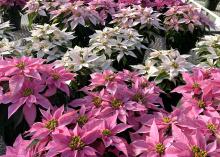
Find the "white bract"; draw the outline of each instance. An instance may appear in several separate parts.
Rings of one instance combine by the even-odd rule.
[[[71,40],[74,39],[73,32],[66,32],[66,29],[62,30],[60,30],[57,26],[56,28],[56,24],[51,25],[47,24],[43,24],[45,25],[36,25],[32,31],[31,32],[31,37],[25,38],[25,39],[27,43],[25,47],[24,46],[22,51],[25,51],[27,55],[35,55],[39,58],[45,58],[49,61],[51,61],[59,58],[63,56],[65,52],[65,48],[66,50],[69,45],[71,46]]]
[[[157,61],[151,60],[145,60],[145,62],[143,66],[142,64],[131,66],[138,71],[138,73],[142,75],[146,75],[147,79],[149,79],[151,77],[156,77],[159,73],[159,69],[155,66],[156,62]]]
[[[20,48],[21,44],[21,41],[10,41],[6,38],[2,38],[4,39],[0,40],[0,56],[11,55],[18,55],[18,52],[16,50]]]
[[[131,66],[139,72],[139,74],[146,75],[147,78],[153,77],[156,79],[157,83],[160,83],[162,80],[167,79],[174,81],[174,78],[178,76],[181,72],[190,71],[193,66],[189,61],[188,63],[187,58],[191,56],[189,55],[180,55],[178,51],[176,50],[166,50],[158,51],[154,50],[156,51],[151,52],[147,59],[145,61],[144,65],[141,65]]]
[[[74,49],[70,48],[62,58],[61,63],[65,66],[69,68],[71,70],[75,72],[80,70],[83,68],[87,68],[91,70],[92,71],[102,71],[110,68],[111,62],[111,60],[107,60],[104,54],[99,56],[92,52],[91,48],[87,47],[88,48],[83,48],[76,46],[75,45]]]
[[[6,37],[4,33],[5,33],[6,30],[10,28],[10,24],[8,20],[7,22],[0,23],[0,38],[2,38]]]
[[[216,35],[212,36],[213,35],[208,35],[203,38],[202,39],[201,41],[197,43],[196,48],[195,47],[194,52],[195,50],[199,63],[200,61],[199,66],[210,67],[220,67],[220,35]]]
[[[8,28],[10,31],[10,26],[9,21],[7,22],[1,23],[0,26],[0,56],[11,55],[15,55],[16,52],[17,54],[16,49],[19,48],[21,45],[21,41],[10,41],[8,38],[11,36],[9,35],[8,35],[4,32],[6,32]]]
[[[135,52],[134,54],[133,50],[138,49],[139,51],[142,49],[146,49],[146,47],[142,44],[143,40],[142,36],[134,29],[131,28],[127,29],[116,27],[112,28],[106,27],[101,31],[96,29],[96,33],[90,36],[91,40],[90,41],[90,46],[93,50],[95,53],[99,53],[104,54],[110,58],[111,58],[115,55],[118,57],[116,57],[118,62],[126,55],[134,57],[136,57]]]
[[[169,77],[169,80],[173,80],[176,77],[182,72],[185,72],[191,69],[192,68],[192,64],[188,62],[187,62],[186,58],[190,57],[187,55],[179,55],[178,53],[180,52],[176,51],[178,55],[174,57],[171,55],[166,56],[164,55],[160,56],[160,60],[162,61],[160,68],[161,69],[168,73]]]

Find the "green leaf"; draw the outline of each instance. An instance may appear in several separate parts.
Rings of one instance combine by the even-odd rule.
[[[158,83],[163,81],[163,80],[168,78],[170,76],[164,71],[162,71],[155,79],[156,83],[157,81]]]
[[[31,27],[34,22],[34,21],[37,17],[38,14],[36,13],[30,13],[32,14],[28,14],[29,27]]]
[[[31,148],[37,145],[40,140],[36,139],[34,139],[28,146],[27,148]]]

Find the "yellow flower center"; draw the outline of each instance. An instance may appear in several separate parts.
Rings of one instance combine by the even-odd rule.
[[[142,83],[141,86],[143,88],[145,88],[149,86],[149,83],[145,82],[146,83]]]
[[[197,103],[200,108],[205,108],[205,106],[206,106],[204,101],[203,100],[199,100]]]
[[[164,117],[163,120],[164,123],[168,123],[171,122],[171,118],[167,117]]]
[[[54,73],[52,75],[53,80],[55,80],[56,81],[60,79],[60,76],[58,74]]]
[[[200,86],[196,81],[192,86],[194,89],[199,88],[200,88]]]
[[[209,123],[208,122],[207,127],[212,133],[215,133],[217,129],[215,125],[211,123]]]
[[[123,102],[117,99],[113,99],[113,101],[111,103],[112,108],[117,109],[119,109],[123,104]]]
[[[58,121],[54,119],[53,119],[49,121],[48,121],[46,125],[45,126],[46,128],[50,130],[54,130],[58,125]]]
[[[24,97],[27,97],[33,94],[33,90],[31,88],[28,88],[24,89],[24,90],[22,94]]]
[[[80,126],[82,126],[88,122],[88,120],[87,116],[83,115],[81,116],[79,116],[77,121]]]
[[[138,93],[134,95],[132,99],[133,101],[138,102],[143,102],[144,100],[144,98],[142,94],[140,93]]]
[[[17,64],[16,67],[22,70],[26,69],[25,68],[25,63],[23,62],[21,62]]]
[[[156,152],[161,155],[162,154],[164,154],[165,150],[165,146],[161,143],[160,143],[156,145]]]
[[[115,77],[113,74],[111,74],[105,77],[106,82],[107,81],[113,81]]]
[[[85,143],[81,140],[80,136],[74,136],[70,139],[72,140],[69,142],[69,147],[73,150],[78,150],[82,149],[85,145]]]
[[[111,135],[111,131],[108,129],[106,129],[102,131],[102,133],[104,136],[108,136]]]
[[[102,41],[103,46],[107,46],[108,42],[106,41]]]
[[[201,150],[198,146],[194,146],[193,145],[192,150],[194,157],[207,157],[207,152],[203,150]]]
[[[175,62],[173,62],[172,65],[173,68],[178,69],[179,65]]]
[[[102,100],[102,99],[98,97],[94,97],[92,101],[93,103],[97,108],[101,106]]]

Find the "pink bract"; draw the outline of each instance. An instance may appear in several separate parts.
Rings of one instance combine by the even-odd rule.
[[[97,151],[89,145],[95,141],[98,137],[98,134],[92,130],[82,130],[77,124],[76,127],[72,130],[70,130],[65,127],[61,128],[55,132],[54,132],[52,136],[52,140],[48,145],[48,150],[47,157],[53,157],[57,155],[57,154],[61,154],[62,157],[68,156],[79,157],[95,157]]]
[[[32,138],[35,139],[41,140],[47,138],[51,137],[50,136],[54,131],[57,127],[66,126],[72,123],[74,115],[76,114],[75,111],[64,113],[64,108],[63,106],[55,110],[53,114],[50,113],[50,110],[44,111],[45,110],[41,110],[41,113],[43,117],[42,122],[38,122],[33,124],[30,130],[28,131],[30,135],[33,135]]]

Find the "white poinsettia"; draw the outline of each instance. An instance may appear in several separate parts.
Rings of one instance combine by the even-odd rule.
[[[201,41],[197,43],[196,48],[193,50],[196,52],[196,56],[197,56],[199,62],[199,66],[208,67],[220,67],[220,35],[208,35],[203,38],[202,39]]]
[[[191,69],[192,68],[192,64],[188,62],[187,62],[186,58],[190,57],[185,55],[179,55],[179,54],[177,56],[173,57],[169,57],[173,55],[168,56],[164,55],[159,56],[162,63],[161,64],[160,69],[162,69],[167,72],[169,76],[169,80],[173,80],[174,78],[174,77],[178,76],[181,72],[185,72]],[[178,51],[177,51],[177,53],[180,53]]]
[[[157,61],[151,60],[145,60],[145,61],[144,65],[141,64],[132,66],[133,68],[137,70],[139,74],[143,75],[147,75],[145,76],[149,79],[151,77],[156,77],[159,73],[159,69],[155,66],[156,62]]]
[[[47,24],[43,24],[45,25],[36,25],[32,31],[31,32],[31,37],[25,38],[25,40],[27,43],[23,48],[20,53],[26,52],[26,55],[33,55],[38,57],[39,58],[45,58],[49,61],[51,61],[62,57],[67,49],[68,46],[71,45],[71,40],[74,39],[73,32],[66,32],[66,29],[60,30],[57,26],[56,28],[56,24],[51,25]]]
[[[68,50],[64,56],[62,58],[62,63],[71,70],[75,72],[80,70],[85,67],[85,68],[89,68],[91,71],[95,71],[96,69],[101,71],[109,68],[111,63],[111,61],[106,59],[105,55],[98,56],[92,52],[91,48],[87,47],[88,48],[83,48],[76,46],[72,49],[72,48]]]
[[[73,33],[74,32],[66,32],[66,29],[60,30],[57,26],[56,28],[56,24],[48,25],[50,24],[45,24],[43,25],[36,25],[32,31],[31,32],[32,40],[50,40],[53,44],[58,45],[62,45],[60,44],[66,43],[70,40],[74,38]]]
[[[111,59],[107,59],[105,55],[97,56],[100,58],[98,58],[95,60],[94,60],[93,64],[90,65],[92,71],[95,72],[103,72],[105,70],[114,70],[114,68],[112,66],[112,61]]]
[[[21,45],[21,41],[10,41],[6,38],[2,38],[4,39],[0,40],[0,56],[11,55],[18,55],[16,49],[19,49]]]
[[[112,28],[106,27],[101,31],[97,29],[96,33],[90,36],[90,46],[96,54],[97,53],[101,53],[106,55],[111,58],[112,56],[116,54],[117,58],[116,56],[118,62],[126,55],[134,57],[136,57],[135,52],[134,54],[133,50],[138,49],[138,50],[145,49],[147,48],[142,44],[143,40],[142,36],[134,29],[131,28],[127,29],[116,27]]]
[[[181,72],[190,71],[193,66],[194,65],[187,61],[187,57],[188,58],[191,56],[189,55],[180,55],[180,53],[176,50],[172,50],[174,49],[170,50],[165,50],[159,51],[155,50],[152,52],[150,54],[146,60],[144,65],[139,65],[131,66],[135,69],[141,74],[144,74],[148,78],[152,77],[158,79],[157,82],[158,83],[165,79],[170,79],[168,80],[174,81],[174,78],[178,76]]]

